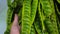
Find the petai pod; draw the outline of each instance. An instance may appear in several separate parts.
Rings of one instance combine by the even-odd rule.
[[[7,25],[11,24],[13,22],[11,22],[14,9],[13,10],[10,6],[7,12]]]
[[[52,29],[54,29],[52,24],[49,18],[46,18],[45,21],[45,25],[46,27],[45,28],[47,29],[49,33],[53,33],[54,30]]]
[[[54,12],[53,13],[50,17],[46,17],[44,22],[47,30],[49,33],[50,34],[59,34],[58,31],[56,19],[56,16]]]
[[[57,16],[57,21],[59,33],[60,33],[60,20],[59,22],[60,18],[60,13],[57,7],[57,6],[56,4]]]
[[[36,34],[35,29],[33,24],[31,27],[31,30],[30,34]]]
[[[23,4],[22,15],[22,29],[21,33],[24,34],[30,34],[30,24],[31,26],[30,22],[31,22],[30,18],[31,6],[31,0],[24,0]]]
[[[13,10],[15,10],[9,7],[8,11],[7,12],[7,30],[4,34],[6,33],[11,33],[9,32],[10,30],[10,29],[12,22],[11,23],[12,18]]]
[[[31,20],[30,25],[31,23],[30,27],[31,27],[34,21],[36,14],[38,2],[38,0],[32,0],[31,8],[31,12],[30,17],[31,15]]]
[[[49,34],[59,34],[58,31],[56,19],[56,14],[55,13],[53,0],[51,0],[50,3],[52,11],[52,14],[48,17],[46,17],[44,22],[47,30]]]
[[[52,21],[53,22],[55,23],[52,23],[56,25],[54,26],[56,30],[56,33],[59,34],[58,32],[57,21],[57,16],[55,12],[54,5],[54,1],[52,0],[50,0],[51,5],[53,13],[54,14],[50,17],[53,18]]]
[[[40,24],[42,28],[41,27],[43,34],[45,30],[44,22],[45,18],[45,17],[43,13],[42,7],[40,3],[40,1],[38,5],[38,10],[39,18]]]
[[[60,34],[60,22],[58,17],[57,16],[57,21],[58,31]]]
[[[38,2],[38,0],[32,0],[31,11],[31,16],[30,14],[31,18],[31,22],[32,20],[31,25],[32,25],[34,21],[36,14]]]
[[[37,34],[42,34],[42,32],[39,25],[38,19],[36,19],[36,21],[34,23],[35,28],[37,32]]]
[[[49,16],[53,13],[52,12],[51,6],[49,0],[40,0],[42,6],[43,12],[44,10],[44,16],[45,14],[47,18]]]

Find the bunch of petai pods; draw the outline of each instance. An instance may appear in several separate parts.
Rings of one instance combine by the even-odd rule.
[[[16,14],[17,13],[19,17],[19,18],[18,22],[21,27],[20,34],[60,34],[60,0],[7,0],[8,9],[7,14],[7,27],[5,32],[3,33],[6,34],[10,34],[11,27],[14,19],[14,14]]]

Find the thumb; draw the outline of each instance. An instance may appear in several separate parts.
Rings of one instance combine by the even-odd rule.
[[[16,14],[15,13],[14,20],[13,22],[17,24],[18,22],[18,15]]]

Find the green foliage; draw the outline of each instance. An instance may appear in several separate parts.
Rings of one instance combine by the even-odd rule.
[[[23,5],[22,17],[22,34],[29,34],[30,32],[30,24],[31,26],[30,22],[31,20],[30,19],[30,15],[31,7],[30,3],[31,5],[31,0],[24,0]]]
[[[17,0],[11,1],[13,0],[7,0],[8,7],[7,16],[7,24],[6,22],[7,26],[6,31],[5,30],[4,34],[10,34],[11,27],[14,19],[14,14],[17,13],[19,17],[19,18],[18,22],[21,27],[20,33],[23,34],[60,34],[60,7],[59,9],[60,5],[60,0]]]

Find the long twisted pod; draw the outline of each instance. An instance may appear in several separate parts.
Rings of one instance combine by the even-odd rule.
[[[60,12],[59,12],[57,4],[55,4],[56,12],[57,18],[58,30],[60,34]]]
[[[56,14],[60,15],[60,4],[57,2],[57,0],[54,1],[55,9],[56,9]],[[58,1],[59,1],[59,0]]]
[[[40,21],[40,25],[42,25],[42,33],[45,33],[46,31],[44,23],[45,17],[43,13],[42,7],[40,3],[40,1],[38,5],[38,10],[39,18],[41,22]]]
[[[12,7],[8,6],[7,17],[7,28],[4,34],[8,34],[9,33],[10,34],[11,24],[12,26],[12,18],[14,10]]]
[[[13,22],[11,22],[12,18],[13,10],[15,10],[9,7],[7,14],[7,29],[5,33],[3,34],[6,34],[10,32],[11,23]]]
[[[49,0],[40,0],[41,4],[42,4],[42,8],[44,12],[44,15],[48,16],[47,17],[51,15],[52,13],[51,6],[49,2]]]
[[[31,27],[35,19],[37,9],[38,1],[39,0],[32,0],[31,11],[31,15],[30,13],[31,19],[31,24],[30,22],[31,26],[30,24]],[[32,32],[31,34],[33,34]],[[32,27],[32,29],[33,29],[33,28]]]
[[[30,34],[36,34],[34,27],[34,25],[31,26],[31,30]]]
[[[42,33],[44,34],[48,34],[47,30],[46,30],[44,22],[45,18],[44,13],[43,15],[43,11],[41,7],[41,5],[40,3],[38,7],[38,11],[40,22],[41,27],[42,25]]]
[[[51,4],[51,7],[52,7],[51,9],[52,9],[52,14],[50,16],[45,18],[45,24],[47,31],[49,32],[49,34],[60,34],[58,33],[57,22],[56,22],[56,15],[55,16],[54,5],[53,4]],[[53,3],[53,2],[52,2]]]
[[[12,0],[9,1],[7,0],[8,6],[7,17],[7,28],[5,32],[3,33],[6,34],[10,34],[10,29],[12,24],[11,19],[12,21],[12,16],[14,9],[13,10],[10,6],[13,2],[10,1]]]
[[[30,24],[31,26],[30,22],[31,22],[30,18],[31,6],[31,0],[24,0],[23,5],[22,17],[22,34],[30,34]]]
[[[51,8],[53,12],[53,15],[50,17],[54,19],[52,19],[53,21],[51,22],[56,22],[52,24],[56,26],[54,26],[55,28],[56,33],[58,33],[59,34],[57,24],[57,16],[55,12],[55,11],[54,7],[55,9],[54,5],[54,1],[52,0],[50,0]]]
[[[58,32],[60,33],[60,22],[57,16],[57,22],[58,26],[57,24],[58,28]]]
[[[59,34],[57,26],[56,17],[55,13],[53,12],[54,13],[50,16],[50,20],[48,17],[45,21],[46,27],[48,32],[51,34]]]
[[[60,32],[60,20],[59,22],[60,18],[60,13],[56,5],[56,9],[58,14],[57,15],[58,26],[59,34]]]
[[[36,17],[36,19],[34,23],[35,28],[37,32],[37,34],[42,34],[42,32],[40,28],[39,21]]]
[[[31,16],[30,14],[31,18],[31,22],[32,20],[31,25],[32,25],[34,21],[36,14],[38,2],[38,0],[32,0],[31,11]]]

